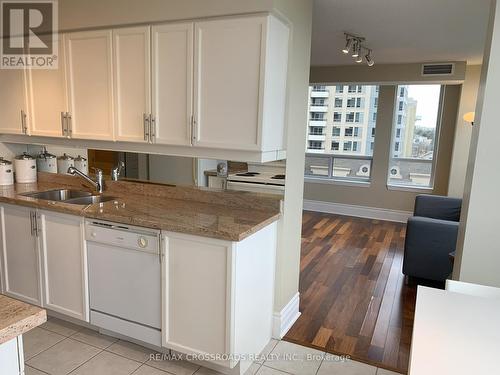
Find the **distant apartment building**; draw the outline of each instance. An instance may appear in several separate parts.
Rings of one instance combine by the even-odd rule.
[[[309,119],[306,152],[311,153],[355,155],[372,155],[373,150],[378,101],[378,86],[354,85],[338,85],[334,86],[314,85],[309,88]]]

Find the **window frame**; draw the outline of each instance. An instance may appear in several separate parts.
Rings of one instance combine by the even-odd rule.
[[[431,165],[431,174],[429,186],[406,185],[400,184],[391,184],[389,178],[389,170],[390,164],[393,159],[406,159],[391,156],[396,142],[396,116],[399,111],[399,104],[400,98],[397,91],[400,85],[405,85],[403,84],[399,84],[395,86],[396,93],[394,103],[393,118],[391,128],[391,139],[389,149],[390,150],[389,163],[386,167],[386,186],[387,190],[414,192],[429,191],[434,191],[435,185],[437,166],[441,141],[441,136],[444,112],[444,101],[446,89],[446,83],[434,83],[437,85],[441,85],[440,89],[438,109],[433,152],[433,159]],[[420,83],[409,83],[406,85],[428,85],[432,83],[422,82]]]

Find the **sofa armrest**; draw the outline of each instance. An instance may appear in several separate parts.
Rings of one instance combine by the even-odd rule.
[[[415,200],[414,215],[418,216],[444,220],[459,221],[462,203],[462,199],[442,196],[430,195],[418,195]]]
[[[455,250],[457,239],[459,222],[420,217],[413,217],[408,220],[405,244],[403,267],[403,273],[406,275],[440,281],[444,281],[452,271],[452,265],[449,259],[449,253]]]

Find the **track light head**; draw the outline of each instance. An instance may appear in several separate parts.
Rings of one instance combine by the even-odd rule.
[[[353,39],[351,38],[346,35],[346,44],[342,51],[344,54],[348,54],[350,51],[352,47],[353,43]]]
[[[357,63],[361,63],[363,60],[363,58],[360,53],[355,59],[356,64]]]
[[[355,58],[359,57],[360,53],[361,45],[358,39],[354,43],[353,51],[352,53],[352,57]]]
[[[368,51],[365,56],[365,58],[366,62],[369,67],[373,66],[375,62],[374,61],[371,56],[371,50],[368,50]]]

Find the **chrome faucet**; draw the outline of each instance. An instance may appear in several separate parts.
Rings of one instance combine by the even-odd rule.
[[[111,177],[113,181],[118,181],[122,171],[125,166],[125,163],[122,161],[120,161],[117,166],[112,169],[111,172]]]
[[[91,178],[76,168],[72,166],[68,168],[67,172],[71,175],[76,175],[83,179],[94,187],[99,194],[103,193],[104,187],[103,171],[101,169],[95,168],[95,176],[96,180],[95,181]]]

